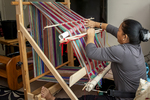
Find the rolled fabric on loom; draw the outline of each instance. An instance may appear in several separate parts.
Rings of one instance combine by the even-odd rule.
[[[105,67],[103,71],[96,76],[92,81],[88,82],[82,90],[84,90],[84,89],[89,92],[93,89],[100,80],[102,77],[103,79],[103,77],[110,69],[111,63],[106,67]]]
[[[69,34],[69,31],[68,33],[67,31],[59,35],[60,42],[59,40],[60,43],[66,42],[71,40],[75,40],[85,36],[87,33],[84,33],[77,35],[69,37],[68,38]],[[99,30],[95,30],[95,34],[99,33],[103,30],[101,29],[97,29]]]
[[[59,35],[59,39],[61,39],[65,38],[69,36],[69,31],[68,33],[67,31]]]

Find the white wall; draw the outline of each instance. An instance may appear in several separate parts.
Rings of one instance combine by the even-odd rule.
[[[2,19],[5,20],[15,20],[16,18],[15,10],[15,6],[11,5],[11,1],[15,1],[13,0],[0,0],[1,1],[0,4],[1,2],[0,7],[1,5]]]
[[[123,20],[127,18],[131,18],[136,20],[140,22],[144,28],[148,29],[150,32],[150,0],[108,0],[108,23],[116,26],[119,27],[120,23],[121,24]],[[142,48],[144,54],[147,54],[150,50],[150,40],[149,42],[145,42],[141,44]],[[108,34],[108,41],[110,45],[113,45],[118,44],[117,39],[112,36]]]

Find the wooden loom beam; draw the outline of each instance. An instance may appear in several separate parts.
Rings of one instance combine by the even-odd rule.
[[[99,81],[99,80],[103,78],[104,75],[106,75],[106,73],[110,70],[111,66],[110,68],[111,64],[110,62],[108,66],[107,64],[107,67],[104,68],[102,72],[101,72],[93,79],[86,84],[82,90],[86,89],[86,91],[90,92],[96,85]]]
[[[50,73],[50,71],[48,71],[36,77],[31,79],[30,82],[30,83],[46,75]],[[56,69],[58,69],[63,66],[71,62],[69,61],[66,62],[56,67]],[[75,58],[74,59],[75,61]]]
[[[66,5],[70,10],[70,0],[64,0],[66,3],[67,1]]]
[[[69,81],[69,87],[73,86],[74,84],[87,74],[85,67],[82,68],[78,71],[72,75],[70,76]]]
[[[74,60],[73,50],[71,46],[71,45],[70,41],[67,45],[68,56],[68,60],[71,62],[67,65],[70,66],[74,66],[74,62],[73,58]],[[66,6],[70,9],[70,0],[63,0],[68,3],[67,4]]]
[[[22,66],[21,67],[22,72],[23,84],[24,88],[23,86],[24,90],[24,94],[25,100],[27,100],[27,93],[30,93],[31,92],[29,80],[28,66],[27,59],[27,55],[26,51],[27,53],[26,49],[25,38],[21,32],[20,30],[19,32],[20,28],[20,24],[21,22],[23,26],[24,24],[23,11],[22,4],[22,0],[14,0],[16,1],[20,4],[16,6],[16,19],[17,23],[18,37],[19,43],[20,57],[21,62],[23,62]]]
[[[70,41],[67,45],[68,56],[68,60],[71,62],[67,65],[70,66],[74,66],[74,62],[73,58],[74,60],[73,50],[71,46],[71,42]]]
[[[19,2],[17,1],[13,1],[12,0],[11,5],[19,5]],[[30,2],[22,2],[23,5],[30,5],[32,3]],[[64,5],[68,5],[68,2],[59,2],[62,3]]]

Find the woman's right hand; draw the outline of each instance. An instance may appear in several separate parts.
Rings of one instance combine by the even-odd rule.
[[[92,28],[96,27],[96,22],[89,19],[87,19],[83,22],[85,23],[85,27],[89,27]]]
[[[87,40],[86,45],[90,43],[94,43],[95,30],[94,28],[88,28],[87,31]]]

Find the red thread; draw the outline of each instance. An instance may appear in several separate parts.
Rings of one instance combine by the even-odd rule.
[[[67,42],[60,43],[59,47],[60,45],[61,47],[61,53],[62,51],[61,55],[63,56],[63,48],[64,50],[63,46],[64,44],[68,44],[71,40],[72,41],[76,39],[67,39],[63,38],[63,40],[67,40]],[[83,37],[87,35],[83,35],[81,36],[75,36],[77,39],[78,37],[78,39]]]
[[[59,46],[61,46],[61,53],[62,51],[61,55],[63,56],[63,48],[64,50],[63,46],[64,44],[68,44],[69,42],[68,38],[67,41],[68,42],[62,43],[61,42]],[[65,40],[65,39],[66,38],[62,39]]]
[[[103,34],[102,34],[104,30],[102,30],[101,33],[101,39],[103,36]]]

